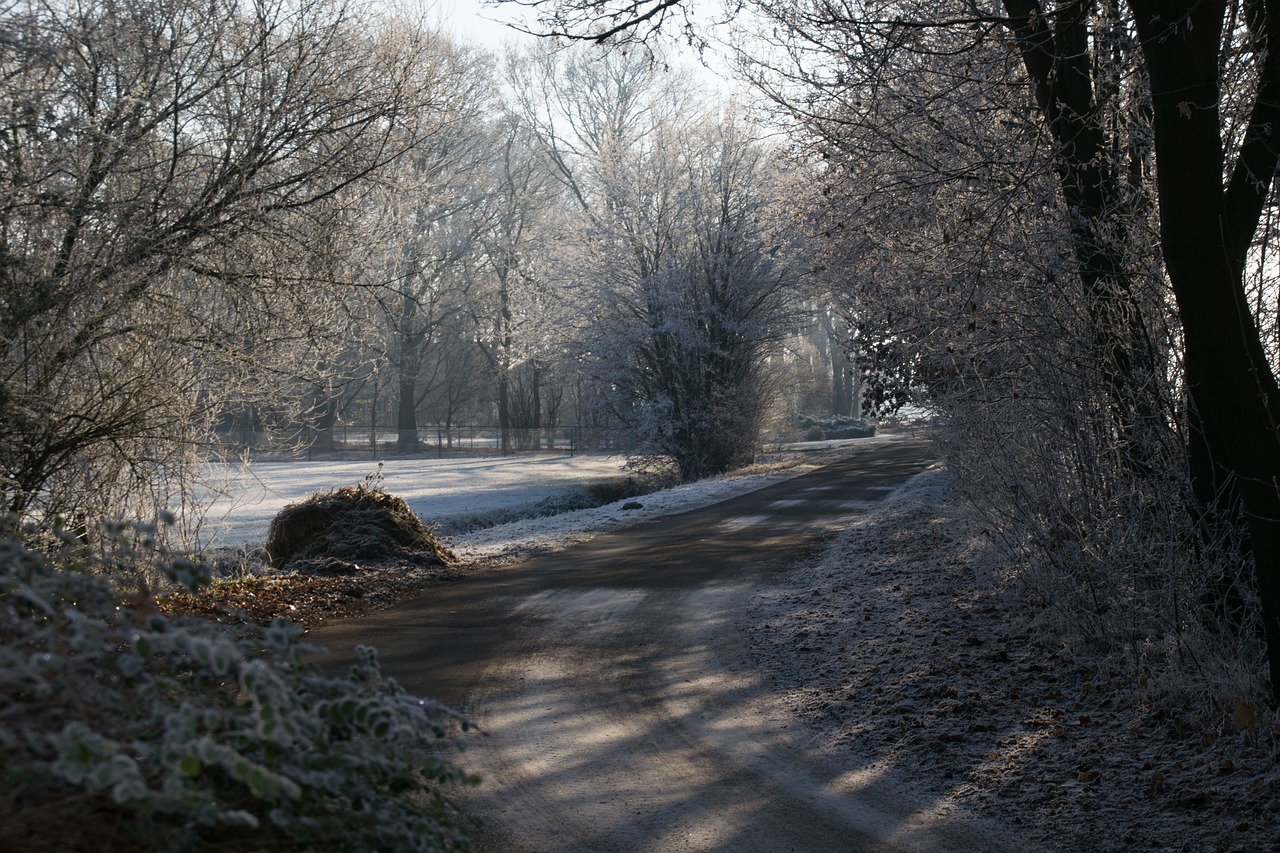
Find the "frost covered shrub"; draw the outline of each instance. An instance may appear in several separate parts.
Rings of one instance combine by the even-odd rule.
[[[841,417],[814,417],[802,415],[796,418],[796,422],[800,429],[804,430],[803,436],[805,441],[817,441],[831,439],[865,438],[875,435],[876,427],[859,418]]]
[[[662,478],[653,475],[645,476],[629,475],[590,485],[587,490],[597,505],[603,505],[630,498],[643,496],[670,484],[665,482]]]
[[[65,553],[46,558],[9,538],[0,538],[0,741],[6,756],[0,799],[0,848],[87,850],[199,849],[239,845],[254,849],[467,850],[465,822],[444,794],[447,787],[473,782],[446,757],[468,723],[440,704],[410,696],[380,673],[374,650],[361,649],[359,662],[346,677],[326,677],[304,659],[319,650],[299,641],[301,629],[279,621],[250,639],[236,638],[215,624],[176,621],[157,614],[145,589],[130,596]],[[166,572],[195,586],[201,574],[193,564],[165,563]]]
[[[1146,434],[1150,471],[1134,474],[1108,425],[1104,406],[1084,407],[1086,383],[1028,390],[1034,377],[1024,374],[1019,395],[975,394],[971,400],[949,400],[939,433],[940,444],[958,478],[959,487],[1004,550],[1009,575],[1026,591],[1038,628],[1057,637],[1100,672],[1113,674],[1116,687],[1129,693],[1135,705],[1167,705],[1186,702],[1217,714],[1263,700],[1266,690],[1257,596],[1244,579],[1248,564],[1237,543],[1226,538],[1208,539],[1195,527],[1191,488],[1176,435]],[[1039,423],[1055,427],[1051,436]]]

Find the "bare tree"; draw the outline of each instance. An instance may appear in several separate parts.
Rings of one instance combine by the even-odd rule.
[[[416,126],[433,93],[419,32],[411,26],[393,28],[340,2],[140,0],[62,4],[20,0],[5,8],[7,37],[0,45],[0,160],[4,177],[0,201],[0,491],[5,511],[44,521],[154,511],[187,476],[189,457],[226,403],[255,398],[269,385],[319,366],[314,343],[324,323],[324,288],[334,282],[333,236],[359,205],[359,186],[417,138]]]
[[[639,450],[673,459],[682,478],[690,481],[751,463],[773,400],[767,359],[785,330],[790,292],[787,272],[761,220],[765,206],[766,152],[743,137],[731,121],[715,126],[683,129],[697,140],[689,155],[683,194],[690,203],[665,263],[652,275],[602,291],[612,308],[600,330],[609,337],[600,343],[601,363],[621,396],[614,405],[640,442]]]
[[[423,390],[419,405],[435,423],[443,427],[444,446],[452,448],[454,439],[453,427],[483,399],[490,386],[482,352],[477,344],[474,330],[469,317],[459,317],[460,322],[449,325],[442,334],[428,368],[428,375],[422,383]]]
[[[469,307],[478,346],[496,383],[497,412],[502,452],[508,452],[514,427],[535,431],[542,422],[541,387],[548,366],[558,359],[562,337],[557,316],[561,308],[560,296],[551,289],[545,257],[548,221],[560,203],[560,189],[524,118],[509,109],[495,127],[495,146],[487,166],[490,191],[483,212],[485,227],[480,236],[486,263],[477,271],[483,281]],[[518,407],[512,397],[517,371],[523,371],[522,387],[529,393]],[[523,410],[523,416],[516,418],[516,408]]]
[[[412,452],[418,448],[418,411],[423,398],[433,390],[430,385],[436,353],[447,328],[462,321],[473,276],[468,269],[481,261],[480,237],[485,227],[485,196],[491,191],[486,166],[496,144],[487,113],[496,108],[493,79],[486,69],[493,59],[437,37],[431,56],[436,97],[416,129],[419,139],[386,170],[378,190],[368,197],[364,249],[358,275],[367,285],[382,314],[380,334],[398,392],[397,419],[399,449]]]
[[[768,406],[767,353],[780,334],[785,300],[781,269],[766,238],[767,157],[730,115],[716,118],[698,99],[689,79],[663,70],[644,57],[567,51],[529,56],[516,68],[529,76],[526,116],[578,210],[560,256],[581,318],[578,348],[599,386],[613,389],[605,404],[629,431],[637,453],[672,460],[682,476],[691,480],[750,462]]]
[[[1128,471],[1135,477],[1162,476],[1150,442],[1174,428],[1184,430],[1197,515],[1230,526],[1239,511],[1248,533],[1268,650],[1271,690],[1280,696],[1280,394],[1244,279],[1280,159],[1274,128],[1280,116],[1280,4],[1268,1],[1107,2],[1008,0],[1000,4],[820,0],[793,4],[759,0],[751,3],[788,47],[807,55],[794,78],[809,90],[784,101],[802,115],[825,111],[833,98],[855,118],[908,90],[918,76],[899,76],[900,69],[927,61],[933,73],[927,92],[941,94],[976,82],[986,95],[1016,85],[1024,94],[1026,116],[1035,116],[1038,134],[1029,138],[1047,153],[1061,204],[1052,214],[1069,254],[1045,271],[1052,277],[1068,272],[1080,289],[1088,352],[1101,368],[1097,380]],[[551,27],[579,24],[584,16],[603,22],[599,29],[578,29],[577,37],[606,41],[644,37],[679,5],[673,0],[597,3],[563,0],[542,5]],[[1141,230],[1155,206],[1159,224],[1158,254],[1171,288],[1182,340],[1166,359],[1138,285],[1149,259]],[[1015,112],[988,125],[996,141],[1005,129],[1014,143],[1028,137]],[[1168,373],[1185,396],[1185,409],[1174,412],[1160,394]],[[1151,150],[1157,166],[1154,190],[1149,182]],[[904,127],[886,124],[881,127],[891,139]],[[924,109],[917,117],[927,127],[936,120]],[[971,175],[977,185],[990,184],[981,172]],[[972,61],[986,53],[985,70]],[[1006,66],[994,61],[1004,47]]]

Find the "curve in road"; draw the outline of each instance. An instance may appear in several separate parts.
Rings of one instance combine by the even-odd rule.
[[[923,440],[903,440],[863,445],[839,463],[711,506],[631,527],[525,563],[431,589],[420,599],[364,618],[339,622],[314,632],[312,640],[336,652],[326,666],[344,667],[358,642],[377,646],[384,671],[413,693],[440,699],[464,711],[489,734],[469,750],[463,764],[486,780],[464,803],[487,822],[478,849],[534,853],[554,851],[851,851],[1000,849],[989,830],[901,796],[879,768],[831,767],[806,740],[806,732],[764,701],[764,680],[743,663],[733,622],[755,586],[796,562],[931,462],[934,454]]]

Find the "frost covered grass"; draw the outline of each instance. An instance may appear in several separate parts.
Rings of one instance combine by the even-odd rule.
[[[326,620],[378,610],[462,574],[556,550],[628,524],[705,505],[811,469],[846,453],[849,442],[823,442],[792,447],[765,454],[747,469],[729,475],[663,489],[660,477],[624,471],[619,458],[595,456],[451,460],[397,460],[391,463],[275,463],[239,472],[240,499],[226,493],[222,500],[224,517],[205,525],[204,532],[216,542],[234,541],[202,551],[216,577],[254,580],[251,592],[216,582],[193,596],[171,592],[162,601],[163,608],[232,622],[251,621],[262,625],[276,616],[315,627]],[[324,557],[273,570],[262,542],[271,522],[263,517],[263,506],[299,506],[330,493],[341,480],[360,481],[401,501],[403,489],[409,509],[427,517],[432,540],[451,552],[447,568],[409,553],[393,559],[382,548],[361,549],[365,539],[344,523],[334,535],[324,534]],[[463,484],[456,493],[449,492],[450,484]]]
[[[758,590],[737,620],[745,666],[768,675],[771,697],[787,718],[807,728],[814,743],[828,743],[831,760],[907,772],[921,796],[1009,824],[1047,850],[1271,851],[1280,832],[1280,717],[1253,693],[1232,698],[1205,688],[1205,681],[1231,662],[1203,644],[1181,670],[1177,655],[1148,655],[1139,674],[1131,657],[1071,637],[992,530],[955,496],[948,471],[938,468],[911,481],[871,514],[831,541],[822,555]],[[638,521],[699,506],[803,472],[848,451],[846,442],[810,445],[765,459],[746,472],[549,516],[526,517],[456,533],[448,544],[471,567],[499,564],[544,553]],[[521,493],[523,471],[539,472],[538,460],[512,460],[489,484],[495,496]],[[483,513],[484,492],[466,492],[467,506]],[[587,472],[606,481],[621,475],[606,465]],[[354,465],[338,473],[357,481],[363,470]],[[559,486],[577,490],[579,481],[567,476]],[[460,518],[458,507],[442,514]]]
[[[314,494],[361,482],[380,469],[380,488],[399,497],[438,534],[474,556],[492,558],[506,543],[515,558],[529,548],[548,547],[563,537],[566,545],[593,531],[606,530],[659,514],[682,511],[803,472],[843,454],[851,441],[826,441],[788,446],[760,457],[753,466],[735,473],[641,495],[647,486],[627,469],[624,457],[605,455],[487,457],[468,459],[390,459],[383,461],[269,462],[250,465],[213,465],[206,471],[204,493],[210,504],[199,525],[198,545],[217,550],[251,549],[265,541],[271,520],[287,505]],[[622,511],[620,505],[636,499],[643,509]],[[889,435],[855,441],[862,443],[895,440]]]
[[[283,508],[312,494],[359,483],[381,466],[382,489],[404,499],[415,513],[437,529],[464,529],[487,525],[487,520],[508,521],[543,506],[550,512],[558,503],[581,495],[587,487],[624,476],[625,458],[591,453],[571,456],[525,456],[448,459],[402,458],[379,461],[270,462],[210,465],[203,474],[203,494],[209,504],[198,529],[198,544],[207,548],[259,544],[265,540],[270,522]]]
[[[757,592],[751,608],[737,619],[749,665],[768,674],[776,703],[812,730],[813,743],[827,743],[832,760],[907,772],[921,797],[1008,824],[1046,850],[1272,851],[1280,834],[1280,715],[1262,701],[1260,690],[1225,704],[1202,686],[1204,669],[1229,665],[1228,659],[1148,660],[1141,676],[1126,655],[1079,642],[1058,632],[1042,598],[1019,579],[1022,571],[952,491],[949,472],[937,468],[912,480],[873,514],[832,541],[820,558]]]

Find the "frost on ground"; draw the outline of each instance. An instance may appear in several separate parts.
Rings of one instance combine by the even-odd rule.
[[[1188,696],[1136,687],[1123,666],[1035,627],[1043,613],[1009,576],[981,527],[950,494],[945,470],[920,475],[829,546],[821,557],[756,590],[749,607],[736,611],[742,661],[768,678],[772,718],[798,720],[824,745],[829,759],[910,778],[916,797],[1014,827],[1021,837],[1049,850],[1257,851],[1280,850],[1280,717],[1262,707],[1217,708]],[[694,508],[803,472],[847,451],[842,442],[775,457],[747,472],[636,498],[642,508],[623,510],[624,500],[604,507],[505,523],[457,535],[448,543],[470,566],[494,566],[555,549],[648,518]],[[491,513],[495,519],[589,481],[619,476],[621,459],[600,457],[520,458],[447,461],[421,460],[387,463],[385,486],[429,519]],[[306,493],[360,481],[375,463],[255,466],[259,490],[227,515],[222,532],[240,543],[262,538],[273,511]]]
[[[529,518],[481,529],[445,540],[466,563],[488,566],[507,563],[562,549],[576,543],[632,524],[705,506],[814,469],[847,454],[850,441],[813,443],[802,451],[794,450],[765,457],[749,468],[723,476],[687,483],[635,498],[618,501],[604,506],[561,513],[551,517]],[[856,440],[863,444],[869,441],[890,441],[892,437]]]
[[[200,526],[199,540],[219,575],[235,581],[215,584],[194,597],[175,594],[166,599],[165,608],[230,620],[264,623],[277,616],[315,626],[331,618],[364,614],[417,595],[425,587],[548,552],[636,522],[699,507],[810,470],[844,455],[851,441],[813,442],[762,457],[747,470],[589,509],[563,512],[564,506],[583,502],[586,486],[624,475],[625,459],[605,455],[489,457],[445,460],[397,459],[382,464],[367,461],[275,462],[243,466],[212,466],[205,487],[208,494],[220,494]],[[314,494],[358,482],[380,469],[382,488],[405,499],[463,562],[443,570],[409,561],[352,563],[350,573],[333,578],[271,571],[261,547],[272,518],[286,505]],[[888,436],[858,441],[862,443],[895,440]],[[466,530],[450,537],[449,530]]]
[[[501,519],[504,514],[518,515],[539,503],[623,474],[625,458],[600,454],[581,454],[573,456],[524,456],[451,459],[410,458],[354,461],[287,461],[210,465],[203,477],[204,493],[210,502],[199,532],[199,541],[206,546],[240,546],[264,542],[271,520],[285,506],[310,494],[360,483],[368,476],[381,473],[380,487],[405,499],[416,513],[432,525],[482,514]]]
[[[380,472],[380,488],[405,500],[411,509],[470,556],[488,561],[504,556],[514,559],[552,547],[564,547],[591,532],[600,532],[647,518],[701,506],[811,469],[842,455],[850,441],[812,442],[798,449],[767,455],[746,471],[693,483],[638,498],[639,510],[620,510],[623,503],[577,512],[558,512],[582,497],[586,487],[626,476],[625,457],[591,453],[552,456],[536,455],[450,459],[399,458],[382,461],[289,461],[210,465],[203,478],[204,494],[209,504],[199,528],[198,542],[205,547],[250,546],[264,542],[270,522],[283,507],[314,493],[359,483]],[[883,436],[860,442],[893,440]]]
[[[1263,711],[1235,714],[1182,700],[1179,707],[1143,698],[1118,668],[1034,630],[1035,610],[1001,571],[997,552],[947,489],[948,474],[935,468],[910,482],[873,515],[832,542],[822,558],[789,574],[780,585],[761,588],[737,623],[750,664],[769,676],[774,700],[828,744],[831,756],[898,769],[919,782],[918,794],[1009,825],[1049,850],[1259,851],[1280,849],[1280,717]]]

